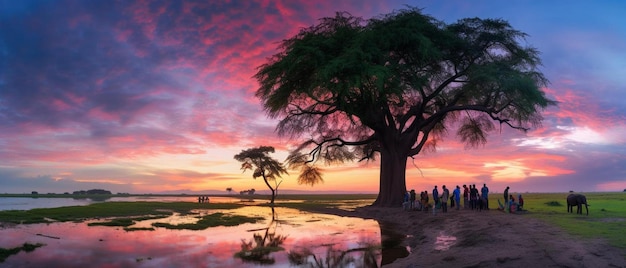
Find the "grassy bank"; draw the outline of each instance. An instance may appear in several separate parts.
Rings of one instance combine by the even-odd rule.
[[[185,214],[195,209],[232,209],[242,207],[242,204],[230,203],[202,203],[202,204],[190,202],[104,202],[91,204],[87,206],[74,206],[54,208],[23,210],[18,210],[0,211],[0,222],[6,222],[18,224],[23,224],[42,223],[54,221],[66,222],[69,221],[79,222],[89,219],[93,219],[115,217],[137,217],[150,215],[155,216],[167,216],[171,215],[175,212]]]
[[[583,215],[577,215],[575,206],[574,213],[567,213],[567,207],[566,198],[569,193],[529,193],[523,194],[525,202],[525,208],[530,212],[526,215],[540,219],[546,222],[560,227],[572,234],[580,236],[589,239],[599,238],[608,240],[614,246],[626,249],[626,210],[626,193],[622,192],[604,193],[584,193],[587,199],[589,206],[589,214],[587,217],[585,209],[583,205]]]

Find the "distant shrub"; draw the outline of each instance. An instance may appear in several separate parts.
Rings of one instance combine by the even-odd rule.
[[[544,203],[548,206],[561,206],[563,205],[559,203],[561,202],[555,201],[552,201]]]

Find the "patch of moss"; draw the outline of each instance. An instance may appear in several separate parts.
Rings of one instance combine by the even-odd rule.
[[[148,220],[155,219],[159,219],[164,218],[169,216],[167,215],[159,215],[155,216],[143,216],[139,217],[119,218],[115,218],[108,221],[100,222],[96,222],[88,223],[88,226],[116,226],[127,227],[133,225],[138,221]],[[153,228],[148,228],[151,229]]]
[[[550,206],[563,206],[560,202],[556,201],[548,201],[550,202],[546,202],[545,205]]]
[[[207,215],[201,218],[198,222],[194,223],[189,223],[174,225],[167,223],[153,223],[152,225],[156,227],[162,227],[168,229],[177,229],[198,230],[202,230],[206,229],[210,227],[223,226],[236,226],[245,223],[257,223],[255,222],[265,219],[261,217],[250,217],[238,215],[227,215],[223,213],[212,213],[214,214]]]
[[[229,203],[206,203],[202,204],[187,202],[104,202],[91,204],[87,206],[73,206],[53,208],[46,208],[26,210],[18,210],[0,211],[0,222],[4,222],[20,224],[46,223],[52,221],[69,222],[67,221],[80,222],[89,219],[116,217],[130,217],[152,215],[149,217],[164,217],[169,216],[176,212],[183,214],[189,214],[192,210],[199,209],[232,209],[241,207],[244,205]]]
[[[132,225],[135,224],[135,220],[128,218],[120,218],[118,219],[113,219],[109,221],[101,222],[96,222],[88,223],[88,226],[120,226],[127,227]]]
[[[134,231],[155,231],[155,229],[151,227],[125,227],[124,230],[125,231],[129,232]]]
[[[10,248],[11,249],[0,248],[0,263],[4,262],[9,256],[17,254],[21,251],[30,252],[34,251],[36,248],[46,245],[44,244],[39,243],[35,244],[25,243],[20,247]]]

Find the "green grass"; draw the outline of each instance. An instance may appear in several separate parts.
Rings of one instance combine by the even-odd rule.
[[[236,226],[245,223],[255,223],[258,221],[265,219],[261,217],[251,217],[236,215],[227,215],[223,213],[214,213],[202,217],[197,223],[189,223],[174,225],[166,223],[153,223],[152,225],[156,227],[162,227],[168,229],[176,229],[199,230],[203,230],[211,227],[222,226]]]
[[[132,218],[115,218],[117,219],[112,219],[108,221],[100,222],[96,222],[88,223],[88,226],[120,226],[127,227],[132,225],[136,223],[135,222]]]
[[[566,197],[570,193],[531,193],[523,194],[525,202],[525,209],[529,210],[531,216],[560,227],[572,234],[589,239],[597,238],[606,239],[612,245],[626,250],[626,212],[626,193],[620,192],[612,193],[584,193],[587,199],[589,205],[589,214],[587,217],[585,208],[583,206],[583,215],[576,214],[576,209],[574,206],[574,213],[567,213]]]
[[[125,227],[124,230],[128,232],[135,231],[155,231],[155,229],[151,227]]]
[[[54,208],[34,209],[24,211],[18,210],[0,211],[0,222],[6,222],[20,224],[44,223],[52,221],[58,221],[65,222],[69,221],[80,222],[89,219],[116,217],[157,216],[168,216],[176,212],[183,214],[189,213],[195,209],[232,209],[241,207],[244,205],[229,203],[205,203],[201,204],[189,202],[105,202],[91,204],[87,206],[74,206]]]
[[[39,247],[44,246],[44,244],[39,243],[35,244],[25,243],[22,246],[8,249],[4,248],[0,248],[0,263],[4,262],[9,256],[17,254],[21,251],[30,252],[34,251],[35,249]]]
[[[155,216],[146,216],[134,217],[118,218],[114,218],[107,221],[98,222],[94,222],[88,223],[88,226],[116,226],[127,227],[133,225],[138,221],[148,220],[155,219],[159,219],[168,217],[170,215],[157,215]],[[142,228],[124,228],[125,230],[130,231],[142,230]],[[154,229],[152,228],[145,228],[148,229]]]

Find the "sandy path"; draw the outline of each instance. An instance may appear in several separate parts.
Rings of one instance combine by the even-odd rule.
[[[321,212],[339,215],[374,219],[391,224],[396,232],[407,235],[405,242],[410,248],[411,253],[408,257],[396,260],[384,267],[559,267],[626,267],[626,251],[612,247],[602,240],[584,240],[568,234],[558,228],[523,214],[507,214],[501,211],[493,210],[479,212],[470,210],[449,210],[448,214],[440,213],[436,215],[419,211],[406,212],[400,209],[363,207],[357,209],[353,212],[331,209]]]

